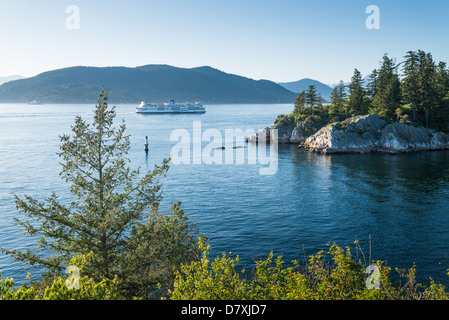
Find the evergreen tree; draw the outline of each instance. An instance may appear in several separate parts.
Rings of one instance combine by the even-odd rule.
[[[378,73],[376,69],[374,69],[372,73],[369,75],[369,79],[367,85],[366,93],[368,97],[372,99],[376,93],[377,91],[376,83],[377,81]]]
[[[314,104],[315,106],[318,101],[318,98],[316,89],[315,85],[310,85],[307,90],[305,95],[306,99],[306,101],[312,111],[312,115],[314,113],[313,108]]]
[[[420,99],[418,83],[419,79],[419,61],[417,53],[413,51],[408,51],[404,58],[403,67],[403,78],[401,83],[402,97],[404,103],[409,104],[412,112],[412,120],[416,122],[417,118],[416,111],[421,103]]]
[[[380,67],[377,72],[377,77],[375,85],[376,91],[372,100],[372,107],[370,111],[371,113],[375,113],[382,117],[384,117],[393,120],[396,118],[395,114],[395,110],[400,107],[401,101],[400,80],[397,71],[398,66],[393,58],[389,58],[385,53]]]
[[[149,219],[132,230],[132,234],[129,238],[122,260],[122,269],[120,278],[126,280],[121,282],[120,288],[125,297],[138,297],[159,299],[167,294],[168,290],[172,290],[174,283],[174,271],[180,269],[183,264],[189,264],[200,259],[200,253],[198,245],[199,231],[195,224],[189,223],[187,217],[181,207],[181,202],[176,202],[170,209],[170,215],[163,214],[155,212],[151,214]]]
[[[435,76],[436,96],[436,102],[434,106],[434,110],[432,112],[431,127],[437,129],[437,130],[448,131],[449,119],[449,105],[447,100],[445,99],[449,91],[449,71],[446,66],[446,63],[440,61],[437,67]]]
[[[437,88],[435,83],[436,75],[436,66],[433,59],[432,55],[423,51],[420,50],[417,52],[419,63],[418,92],[420,103],[417,110],[423,121],[420,121],[427,127],[429,127],[429,122],[431,115],[432,110],[434,109],[438,99],[438,95]]]
[[[126,275],[129,269],[129,259],[139,260],[144,263],[147,257],[141,250],[135,250],[130,254],[130,245],[136,243],[136,236],[142,246],[151,246],[151,250],[163,250],[157,246],[164,245],[164,250],[173,251],[169,244],[176,245],[180,242],[162,241],[160,237],[154,242],[156,236],[153,230],[163,228],[178,221],[181,228],[185,223],[177,206],[176,220],[159,219],[156,227],[152,221],[159,216],[158,209],[162,197],[158,178],[164,176],[169,167],[169,160],[165,159],[160,166],[141,176],[139,170],[132,170],[126,165],[130,162],[127,156],[130,146],[129,136],[125,135],[125,121],[117,128],[113,127],[113,121],[116,115],[115,108],[108,109],[107,94],[102,91],[96,107],[93,123],[89,124],[78,115],[75,119],[75,123],[72,127],[72,136],[65,134],[60,137],[61,142],[59,155],[62,160],[62,170],[60,174],[65,181],[71,185],[72,201],[67,205],[60,202],[55,192],[46,201],[39,201],[27,195],[22,199],[15,195],[16,205],[23,218],[15,218],[15,222],[24,229],[27,235],[40,236],[36,250],[23,252],[16,250],[1,250],[17,260],[33,266],[37,265],[45,268],[45,274],[51,277],[62,274],[73,255],[93,253],[92,261],[84,272],[96,280],[100,280],[118,275],[123,283],[127,283]],[[181,237],[189,243],[189,248],[196,246],[196,240],[181,234],[166,234],[171,238]],[[162,257],[176,261],[176,256]],[[157,261],[153,260],[151,264],[156,267]]]
[[[338,85],[334,88],[331,95],[331,99],[330,112],[334,114],[343,114],[347,113],[346,100],[346,87],[345,83],[341,80]]]
[[[363,82],[362,75],[359,70],[355,69],[349,85],[349,98],[348,107],[350,115],[358,115],[365,114],[367,110],[365,110],[365,103],[366,93],[363,87]]]
[[[449,89],[449,77],[445,62],[441,62],[436,65],[431,54],[418,49],[418,52],[409,51],[405,57],[403,72],[403,79],[401,83],[401,87],[403,92],[403,102],[411,105],[413,119],[420,124],[429,127],[441,130],[447,130],[448,107],[445,97]]]
[[[301,114],[306,104],[305,91],[301,91],[303,92],[299,93],[295,100],[294,107],[294,113],[297,114]]]

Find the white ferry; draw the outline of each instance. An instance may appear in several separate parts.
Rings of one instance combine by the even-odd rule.
[[[184,103],[182,104],[174,102],[176,101],[171,99],[169,103],[159,104],[152,104],[145,102],[147,101],[142,101],[140,105],[136,109],[136,113],[147,113],[151,114],[170,113],[205,113],[206,111],[205,107],[201,104],[197,102],[193,103]]]

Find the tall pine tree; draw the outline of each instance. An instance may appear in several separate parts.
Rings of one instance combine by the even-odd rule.
[[[313,115],[314,113],[313,108],[319,100],[318,99],[316,88],[316,86],[314,85],[310,85],[306,91],[305,95],[306,101],[309,107],[312,112]]]
[[[346,99],[347,94],[346,93],[346,86],[344,82],[340,81],[338,85],[334,87],[334,88],[331,95],[331,99],[330,112],[334,114],[346,114],[347,112]]]
[[[376,93],[377,91],[376,83],[377,81],[378,73],[376,69],[375,68],[369,76],[368,82],[366,88],[366,93],[368,97],[372,99]]]
[[[295,100],[294,107],[294,111],[292,111],[296,114],[301,114],[306,104],[305,91],[301,91],[303,92],[299,93]]]
[[[413,121],[417,121],[417,110],[421,103],[420,98],[418,83],[419,79],[419,61],[417,53],[413,51],[408,51],[404,58],[402,73],[403,74],[403,78],[401,82],[401,87],[403,103],[409,104],[412,112],[411,116]]]
[[[435,63],[431,54],[420,50],[418,52],[419,67],[418,88],[418,92],[420,103],[417,110],[422,120],[420,122],[428,128],[432,110],[434,109],[438,99],[437,89],[435,84],[436,74],[436,67]]]
[[[436,102],[434,105],[434,109],[432,112],[431,122],[430,126],[435,129],[444,131],[448,131],[449,119],[449,104],[447,99],[446,101],[446,97],[449,91],[449,71],[447,68],[446,63],[440,61],[436,69],[435,78]]]
[[[35,250],[22,251],[2,249],[3,252],[28,265],[44,267],[46,274],[52,277],[64,271],[73,255],[93,253],[93,259],[84,272],[95,279],[100,280],[118,275],[123,284],[128,282],[125,277],[136,263],[128,263],[132,259],[155,266],[159,264],[156,260],[148,261],[144,250],[130,250],[138,245],[150,247],[150,251],[179,252],[170,246],[182,245],[182,251],[190,255],[197,247],[196,234],[189,238],[183,232],[165,233],[170,242],[154,232],[168,227],[181,230],[186,227],[185,217],[178,205],[174,207],[172,218],[161,218],[158,209],[162,196],[158,179],[164,176],[169,167],[167,158],[153,170],[141,175],[139,169],[131,170],[128,166],[129,161],[127,154],[130,148],[129,136],[125,135],[125,121],[117,128],[112,125],[116,115],[115,108],[109,109],[107,94],[102,91],[95,109],[93,122],[90,124],[77,115],[70,135],[62,135],[59,155],[62,160],[61,176],[69,184],[72,197],[70,204],[61,203],[55,193],[42,202],[26,194],[23,199],[15,196],[16,205],[23,218],[15,218],[15,222],[28,234],[40,237]],[[165,259],[173,262],[180,258],[185,262],[186,256],[161,255],[156,259]],[[165,248],[158,248],[161,244]]]
[[[365,102],[366,94],[365,90],[363,86],[363,79],[362,75],[359,70],[355,69],[349,85],[349,98],[348,107],[350,115],[358,115],[365,114],[367,110],[366,110],[365,105],[366,106]]]
[[[376,91],[372,99],[372,107],[370,112],[378,114],[379,116],[394,120],[396,117],[395,113],[396,109],[400,107],[401,103],[401,98],[400,81],[397,69],[398,66],[393,58],[389,58],[387,54],[384,54],[380,67],[377,71],[377,76],[375,85]]]

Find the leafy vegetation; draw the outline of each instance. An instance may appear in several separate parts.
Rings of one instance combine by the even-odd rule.
[[[118,285],[118,277],[116,276],[112,279],[104,279],[98,282],[87,276],[82,275],[76,280],[78,284],[77,288],[72,288],[67,283],[68,278],[60,276],[53,280],[51,284],[44,286],[37,282],[33,281],[30,275],[26,278],[30,278],[30,285],[23,285],[16,289],[14,280],[10,278],[2,279],[0,274],[0,300],[118,300],[122,299]],[[76,266],[82,274],[86,265],[90,262],[93,257],[92,253],[85,255],[78,255],[73,257],[70,262],[70,266]]]
[[[305,265],[301,265],[296,259],[291,267],[285,267],[282,256],[274,258],[272,251],[265,260],[257,261],[254,269],[248,273],[244,270],[237,271],[239,257],[232,258],[224,253],[220,256],[211,261],[209,257],[210,247],[204,243],[200,242],[200,247],[204,253],[202,259],[183,266],[176,274],[174,289],[171,293],[171,299],[180,300],[331,300],[416,300],[449,299],[449,293],[445,292],[445,287],[430,280],[430,286],[425,286],[416,282],[415,278],[416,270],[415,266],[407,270],[396,269],[398,278],[397,284],[393,284],[391,278],[391,268],[381,261],[377,261],[372,264],[373,273],[365,273],[367,268],[360,260],[356,261],[350,247],[342,248],[335,244],[329,246],[327,251],[322,250],[309,258]]]
[[[286,266],[282,256],[275,258],[272,251],[265,260],[256,261],[255,267],[247,272],[244,268],[238,271],[239,257],[231,257],[224,253],[212,261],[209,256],[210,248],[204,239],[200,239],[198,248],[202,250],[202,259],[182,265],[174,271],[174,281],[165,298],[175,300],[449,300],[449,294],[444,286],[436,283],[431,279],[428,287],[415,281],[416,268],[415,264],[408,270],[395,268],[396,274],[392,274],[392,269],[382,261],[375,261],[368,267],[359,259],[355,257],[353,251],[361,250],[357,240],[355,248],[342,248],[336,244],[328,245],[328,251],[322,250],[301,263],[297,260],[293,261],[290,266]],[[149,297],[124,295],[120,287],[120,277],[116,275],[111,279],[96,280],[86,275],[86,271],[94,260],[93,253],[74,256],[70,262],[70,266],[76,266],[80,272],[76,287],[71,286],[72,275],[59,276],[47,285],[34,281],[29,275],[30,283],[16,287],[13,279],[0,277],[0,300],[103,300],[144,299]],[[393,276],[397,280],[393,284]]]

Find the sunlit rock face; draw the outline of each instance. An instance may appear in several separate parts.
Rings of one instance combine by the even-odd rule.
[[[300,146],[310,151],[326,154],[331,153],[356,153],[373,152],[398,153],[416,151],[445,149],[449,149],[449,136],[443,133],[421,127],[416,127],[400,123],[389,124],[378,116],[374,114],[370,115],[358,116],[347,119],[342,122],[336,122],[328,125],[306,139]]]

